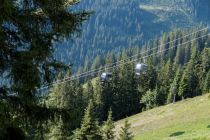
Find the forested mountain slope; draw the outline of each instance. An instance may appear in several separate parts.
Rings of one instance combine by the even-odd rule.
[[[207,29],[197,32],[186,37],[187,34],[197,31],[197,28],[191,30],[176,30],[164,35],[156,40],[146,44],[143,49],[138,47],[131,48],[118,54],[113,54],[113,53],[98,59],[103,61],[94,61],[96,62],[91,68],[97,68],[104,64],[109,64],[118,60],[123,60],[127,62],[126,65],[122,65],[110,70],[112,73],[112,78],[103,83],[98,77],[93,81],[87,83],[84,87],[77,79],[66,82],[62,82],[59,84],[55,84],[51,87],[50,92],[43,97],[39,97],[39,106],[42,107],[42,106],[52,110],[58,110],[57,114],[53,115],[51,120],[44,122],[40,122],[41,126],[36,129],[40,131],[34,131],[31,135],[31,129],[27,130],[23,129],[24,133],[28,134],[26,136],[32,139],[71,139],[75,140],[82,139],[87,139],[94,136],[93,140],[108,140],[103,137],[108,133],[103,129],[112,124],[113,120],[117,120],[163,105],[169,104],[169,103],[202,95],[210,92],[210,39],[209,32]],[[141,59],[135,62],[128,58],[134,54],[143,52],[152,48],[156,48],[154,50],[150,51],[143,55],[135,56],[139,58],[145,55],[150,55],[144,62],[149,66],[145,73],[140,76],[136,75],[135,69],[135,64],[141,62]],[[72,75],[70,70],[66,73],[61,71],[57,80],[66,79]],[[207,120],[202,120],[198,127],[192,123],[194,128],[204,128],[205,133],[207,130]],[[153,129],[152,124],[155,126],[156,122],[153,122],[146,127],[149,129]],[[173,135],[179,128],[173,127],[173,131],[168,132]],[[198,113],[203,112],[205,117],[208,119],[208,115],[205,115],[206,112],[198,109]],[[191,104],[195,106],[188,105],[188,110],[191,106],[194,110],[198,104]],[[91,78],[98,76],[97,75],[91,75],[85,80],[91,80]],[[2,114],[4,120],[8,116]],[[180,119],[178,119],[176,124],[180,124]],[[113,127],[110,127],[109,131],[113,131]],[[188,134],[188,130],[192,127],[188,127],[189,129],[184,131]],[[206,99],[205,109],[207,108],[207,101]],[[182,111],[180,115],[185,115]],[[166,124],[170,124],[164,119]],[[111,111],[111,117],[108,117],[110,113]],[[32,113],[37,110],[33,109]],[[152,133],[145,135],[145,137],[151,134]],[[160,114],[168,114],[163,112]],[[160,122],[163,120],[158,120],[156,121]],[[0,132],[4,132],[1,128]],[[159,134],[158,130],[155,134]],[[160,50],[166,50],[161,52]],[[38,114],[40,112],[34,112]],[[41,116],[40,118],[45,118]]]
[[[54,58],[54,42],[62,41],[69,37],[77,35],[83,22],[87,20],[89,16],[89,12],[76,9],[70,10],[71,6],[75,4],[75,0],[71,1],[63,0],[50,1],[36,0],[3,0],[0,6],[0,76],[0,84],[0,124],[0,140],[9,139],[21,139],[50,140],[54,139],[75,140],[114,140],[113,121],[118,120],[159,106],[205,94],[210,92],[210,37],[209,30],[203,26],[197,26],[188,30],[174,30],[170,33],[166,33],[140,47],[141,40],[145,35],[142,30],[143,25],[148,25],[147,22],[136,25],[139,21],[134,24],[128,20],[138,19],[130,13],[126,12],[127,6],[132,9],[133,13],[137,12],[140,8],[139,14],[148,13],[154,15],[159,15],[152,12],[159,11],[160,7],[155,10],[147,0],[141,6],[135,1],[111,1],[111,3],[104,1],[95,2],[94,7],[98,7],[98,11],[122,10],[113,18],[111,18],[110,24],[102,18],[98,20],[97,24],[93,23],[95,30],[88,28],[84,28],[91,30],[90,39],[82,38],[86,44],[84,48],[73,46],[68,50],[62,49],[67,46],[60,46],[62,51],[55,52],[55,54],[62,54],[63,59],[68,63],[76,62],[84,67],[83,71],[100,68],[100,70],[93,73],[88,73],[84,79],[79,76],[74,76],[71,67],[61,64],[58,60]],[[92,43],[91,38],[97,36],[96,41],[104,40],[107,44],[89,46],[87,39]],[[140,72],[136,71],[135,66],[140,63],[144,63],[147,67],[144,71]],[[141,34],[136,40],[137,44],[125,44],[133,38]],[[105,72],[109,73],[109,78],[101,78],[101,72]],[[109,39],[104,39],[105,36],[110,37],[119,44],[111,43]],[[108,69],[101,67],[109,64],[116,66]],[[92,26],[91,19],[84,26]],[[93,84],[91,79],[98,76]],[[109,32],[105,32],[108,26],[110,27]],[[2,79],[8,80],[8,82],[1,82]],[[137,55],[131,58],[135,53],[142,53]],[[159,2],[167,4],[165,0]],[[111,21],[118,20],[111,25]],[[94,1],[88,1],[93,5]],[[108,47],[115,45],[120,47]],[[82,63],[85,58],[85,65]],[[67,54],[70,50],[72,54]],[[95,15],[96,19],[100,17]],[[149,32],[149,26],[146,32]],[[99,32],[98,28],[103,30]],[[86,86],[82,85],[87,82]],[[129,47],[133,45],[137,47]],[[92,17],[94,20],[94,13]],[[94,60],[97,53],[98,55]]]
[[[125,48],[136,46],[140,46],[150,39],[152,39],[161,34],[175,28],[189,28],[196,25],[201,23],[208,24],[210,20],[209,16],[210,10],[210,1],[208,0],[139,0],[109,0],[111,1],[103,0],[82,0],[75,9],[87,9],[94,12],[90,18],[83,26],[83,32],[81,33],[81,37],[77,38],[74,42],[67,40],[63,43],[57,45],[63,45],[55,53],[56,57],[65,62],[74,64],[74,68],[80,66],[84,66],[84,63],[90,63],[98,55],[102,55],[106,53],[111,50],[115,50],[115,52],[118,52]]]

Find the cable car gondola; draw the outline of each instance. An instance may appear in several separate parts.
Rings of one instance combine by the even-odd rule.
[[[103,82],[112,80],[112,73],[108,73],[104,72],[101,74],[101,81]]]
[[[136,70],[136,75],[146,74],[147,69],[147,65],[143,63],[138,63],[137,65],[136,63],[135,72]]]

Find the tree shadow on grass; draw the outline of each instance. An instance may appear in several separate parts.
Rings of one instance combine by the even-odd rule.
[[[208,125],[207,128],[210,128],[210,125]]]
[[[173,133],[169,136],[172,137],[179,136],[184,134],[186,132],[182,131],[177,132]]]

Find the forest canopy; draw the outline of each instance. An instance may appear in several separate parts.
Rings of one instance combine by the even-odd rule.
[[[0,80],[5,80],[0,88],[0,139],[45,139],[106,140],[116,138],[114,127],[114,121],[121,119],[152,108],[205,94],[210,91],[210,39],[208,29],[201,26],[186,30],[176,29],[142,45],[129,48],[118,52],[110,50],[107,54],[97,55],[93,61],[85,55],[80,57],[87,58],[84,65],[78,69],[78,73],[86,72],[96,69],[101,70],[82,78],[77,78],[49,86],[47,91],[40,92],[36,90],[43,86],[51,84],[53,80],[69,79],[73,74],[71,66],[62,63],[55,59],[54,54],[55,49],[54,44],[58,42],[62,42],[67,39],[73,39],[81,34],[81,26],[84,21],[89,19],[90,11],[78,11],[72,10],[72,6],[77,6],[78,1],[62,0],[0,0]],[[129,131],[130,125],[126,119],[124,126],[118,136],[120,140],[129,139],[133,139],[133,134]],[[135,65],[143,62],[148,67],[144,73],[137,74],[135,70]],[[103,67],[104,65],[115,64],[119,62],[127,62],[122,65],[107,69]],[[100,76],[102,71],[110,74],[111,78],[103,81]],[[135,62],[132,58],[134,55],[138,58]],[[70,56],[77,61],[76,57]]]

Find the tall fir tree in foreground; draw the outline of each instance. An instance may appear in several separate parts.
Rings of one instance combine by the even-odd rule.
[[[121,129],[121,131],[120,131],[118,140],[133,140],[133,136],[131,132],[129,132],[129,130],[131,127],[131,125],[129,124],[127,119],[126,118],[124,125]]]
[[[69,67],[54,59],[54,50],[55,42],[60,41],[66,38],[70,38],[74,36],[79,35],[82,22],[87,19],[89,14],[86,12],[75,11],[69,10],[79,1],[71,0],[57,0],[53,1],[45,0],[0,0],[0,77],[4,79],[3,73],[7,73],[9,82],[5,82],[3,86],[0,87],[0,92],[4,92],[5,96],[0,96],[0,102],[7,115],[6,119],[0,116],[0,120],[9,123],[5,124],[0,124],[0,128],[8,135],[13,135],[5,131],[10,128],[15,129],[20,128],[28,137],[32,138],[35,132],[41,132],[42,124],[52,119],[55,114],[60,112],[60,110],[55,108],[47,108],[43,105],[40,105],[39,91],[35,89],[41,87],[41,85],[47,85],[53,81],[58,71],[69,69]],[[12,99],[9,97],[11,93],[17,94]]]

